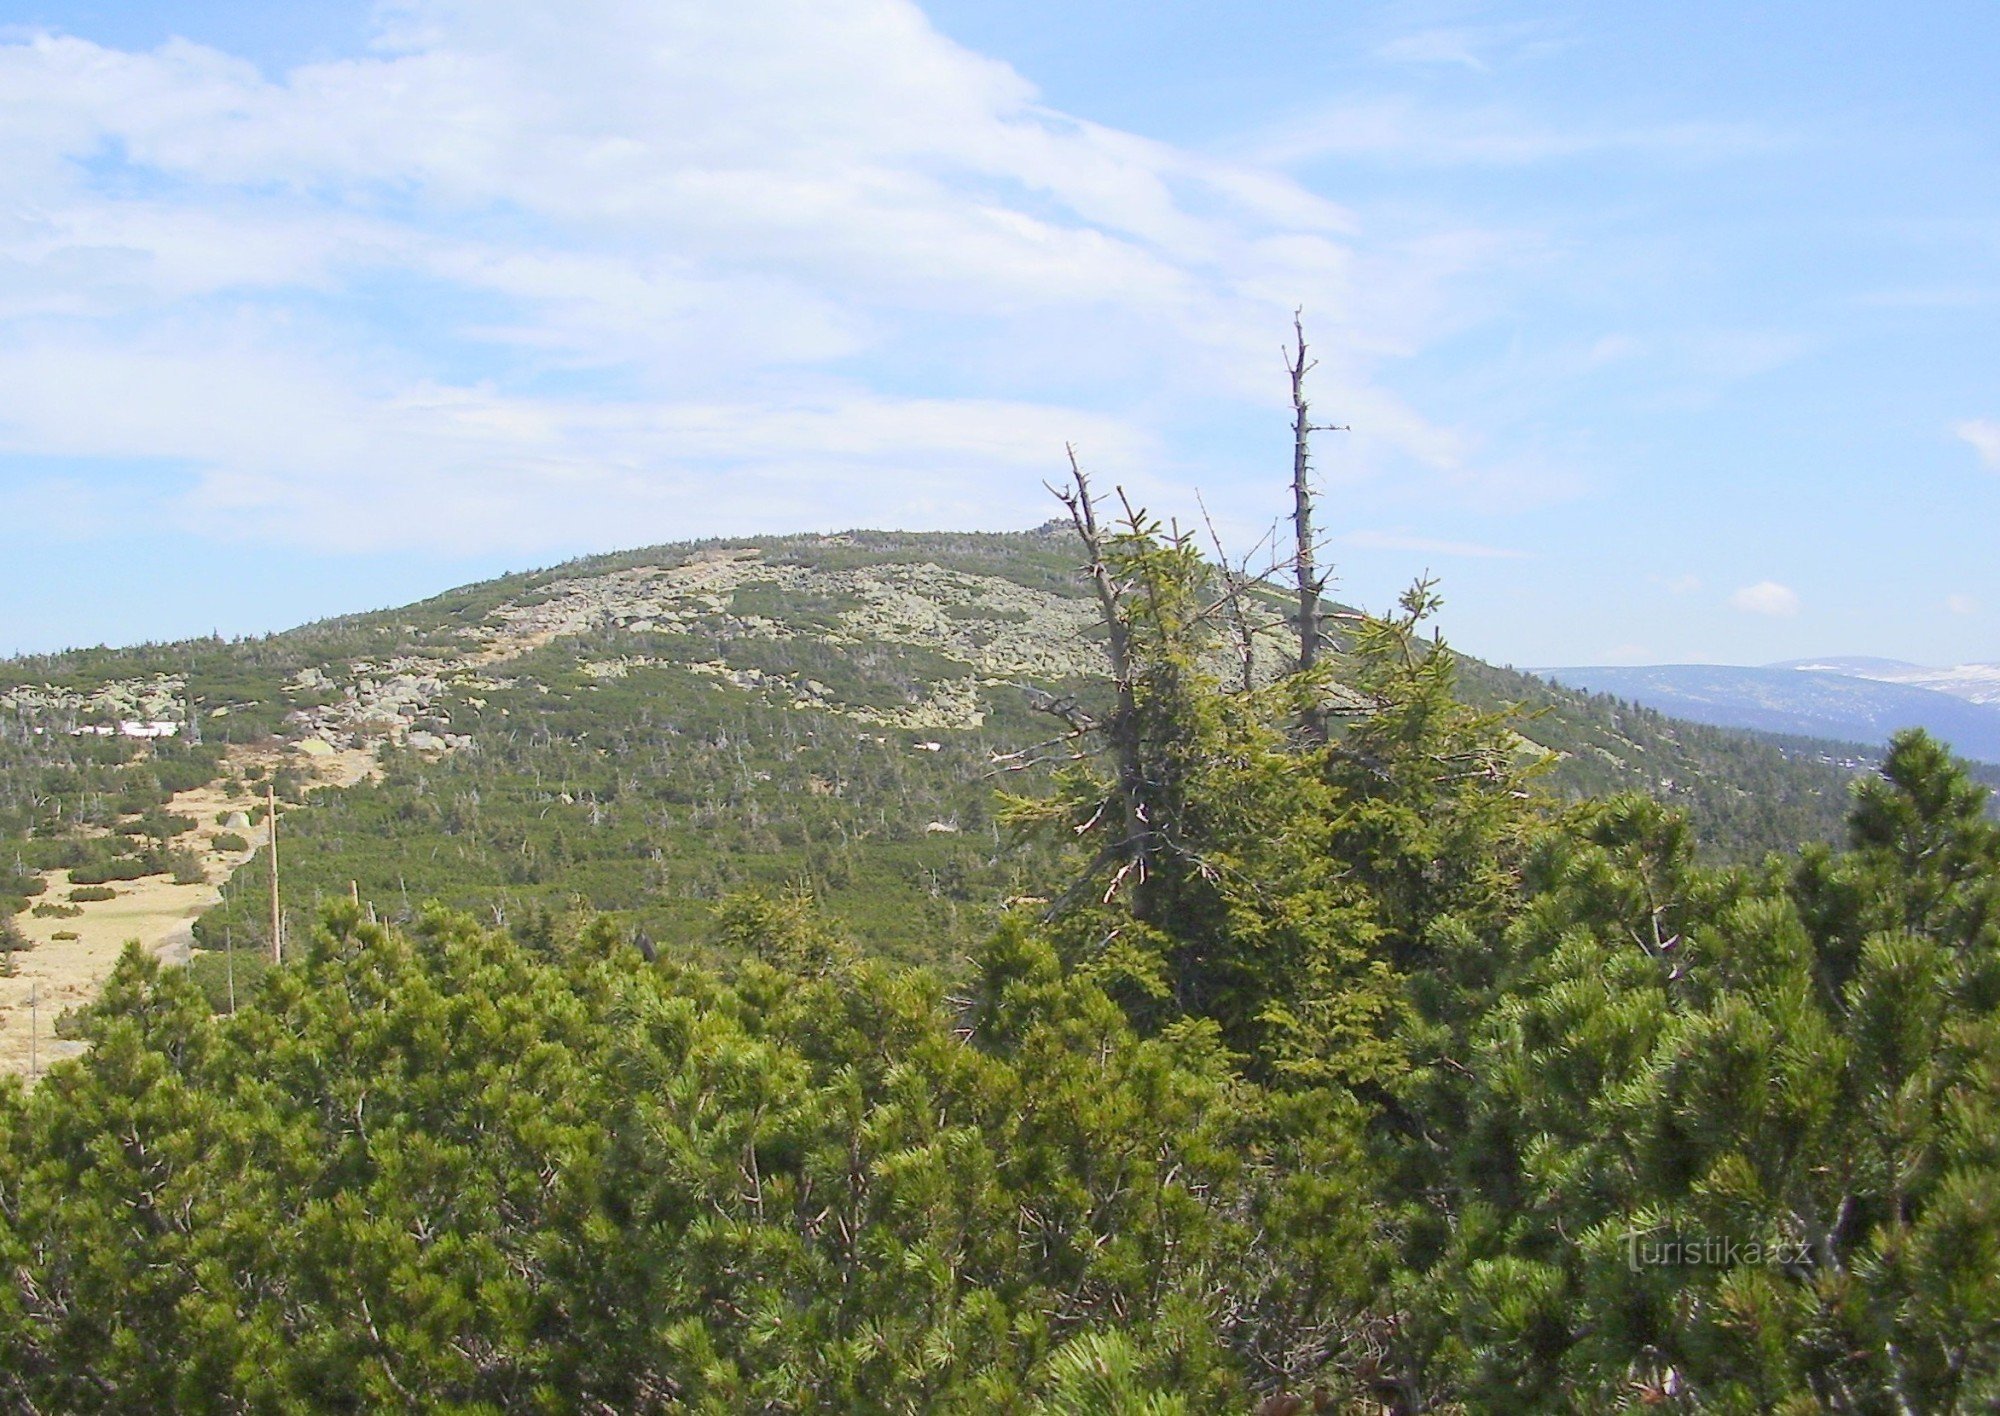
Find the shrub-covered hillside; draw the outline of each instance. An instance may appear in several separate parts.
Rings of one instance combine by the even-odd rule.
[[[241,773],[261,781],[274,762],[258,745],[290,754],[277,782],[293,806],[287,876],[299,917],[352,888],[398,919],[434,898],[501,924],[580,909],[615,913],[627,928],[661,936],[697,929],[718,897],[743,888],[808,890],[880,951],[914,961],[963,951],[992,926],[1006,900],[1039,893],[1047,849],[1003,831],[990,808],[1004,760],[1059,726],[1032,706],[1041,695],[1088,694],[1104,663],[1103,631],[1066,529],[1007,535],[851,534],[649,548],[474,585],[411,606],[325,622],[260,640],[85,651],[0,664],[0,869],[20,867],[0,898],[24,906],[36,872],[64,865],[129,874],[169,870],[174,839],[146,837],[139,816],[188,784]],[[1706,853],[1734,860],[1837,835],[1851,772],[1737,733],[1686,725],[1464,659],[1462,691],[1486,708],[1518,702],[1522,755],[1554,754],[1528,788],[1570,798],[1639,789],[1685,810]],[[269,912],[258,862],[199,927],[200,943],[263,944]],[[369,752],[382,769],[351,790],[311,792],[302,748]],[[134,716],[187,723],[190,734],[148,743],[72,733]],[[1283,665],[1267,645],[1264,676]]]

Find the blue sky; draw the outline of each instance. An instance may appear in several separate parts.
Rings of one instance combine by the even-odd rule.
[[[422,0],[386,5],[0,0],[0,652],[279,628],[585,552],[705,535],[868,526],[1013,528],[1042,521],[1064,442],[1163,514],[1195,515],[1198,488],[1235,545],[1250,546],[1283,509],[1288,453],[1280,346],[1297,303],[1319,353],[1316,406],[1354,431],[1322,438],[1323,516],[1342,595],[1380,608],[1419,570],[1442,576],[1448,636],[1473,653],[1520,664],[1765,660],[1853,652],[1945,664],[2000,657],[2000,95],[2000,12],[1988,3],[1591,6],[1442,4],[1165,6],[1106,0],[756,0],[690,4]]]

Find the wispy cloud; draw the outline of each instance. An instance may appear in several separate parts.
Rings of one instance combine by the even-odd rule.
[[[629,542],[646,534],[723,534],[769,523],[774,505],[802,524],[970,524],[1000,508],[1017,525],[1039,514],[1038,477],[1066,438],[1083,443],[1106,476],[1131,480],[1156,451],[1148,437],[1119,420],[1075,409],[996,400],[895,398],[831,384],[777,403],[529,396],[484,386],[375,380],[330,360],[278,355],[254,336],[229,345],[213,332],[124,349],[91,342],[0,354],[0,379],[12,408],[7,441],[59,456],[147,458],[174,449],[173,498],[153,513],[177,517],[184,528],[294,540],[334,550],[421,546],[460,551]]]
[[[1490,66],[1482,52],[1487,46],[1488,35],[1480,30],[1463,28],[1431,28],[1402,35],[1379,46],[1375,52],[1377,59],[1397,64],[1460,66],[1481,73],[1489,72]]]
[[[1619,128],[1547,125],[1505,107],[1456,107],[1428,105],[1401,96],[1333,102],[1277,123],[1245,145],[1247,154],[1258,161],[1290,168],[1325,159],[1367,160],[1436,167],[1475,166],[1510,167],[1609,155],[1707,163],[1779,152],[1793,145],[1790,137],[1753,124],[1694,121]]]
[[[1979,601],[1972,595],[1963,593],[1948,594],[1945,600],[1945,608],[1952,614],[1966,616],[1976,614],[1980,607]]]
[[[1799,333],[1783,330],[1741,328],[1706,330],[1689,336],[1685,356],[1690,372],[1700,377],[1732,382],[1765,374],[1793,362],[1811,347],[1811,341]]]
[[[1730,604],[1742,612],[1771,617],[1794,617],[1800,612],[1801,598],[1793,589],[1775,581],[1765,580],[1739,589],[1730,596]]]
[[[1545,22],[1504,24],[1437,26],[1408,31],[1375,47],[1374,58],[1391,65],[1460,67],[1485,75],[1497,66],[1531,56],[1540,56],[1567,46],[1568,41]]]
[[[1952,432],[1960,439],[1972,447],[1984,464],[1991,469],[2000,470],[2000,421],[1982,418],[1965,420],[1953,425]]]
[[[1530,553],[1472,542],[1424,537],[1395,532],[1368,530],[1358,530],[1338,537],[1340,543],[1357,549],[1401,551],[1443,556],[1485,559],[1528,559]]]

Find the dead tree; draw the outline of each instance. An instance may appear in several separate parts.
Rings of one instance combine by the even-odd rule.
[[[1348,431],[1346,425],[1312,424],[1304,379],[1318,361],[1309,359],[1302,326],[1302,311],[1294,309],[1295,346],[1285,352],[1294,409],[1294,443],[1293,476],[1295,545],[1294,564],[1297,586],[1296,628],[1299,644],[1299,669],[1309,673],[1319,661],[1325,632],[1321,604],[1325,582],[1317,567],[1313,524],[1314,496],[1310,478],[1310,435],[1317,431]],[[1306,730],[1310,738],[1323,741],[1326,733],[1324,715],[1317,710],[1307,713]]]
[[[1081,757],[1086,739],[1099,743],[1112,765],[1111,790],[1074,829],[1080,835],[1113,821],[1117,824],[1084,879],[1108,864],[1116,864],[1104,901],[1124,891],[1133,916],[1148,923],[1157,865],[1171,856],[1207,877],[1218,868],[1186,848],[1172,817],[1170,780],[1149,776],[1148,749],[1139,705],[1160,686],[1139,680],[1164,668],[1146,641],[1134,647],[1133,624],[1158,623],[1165,593],[1157,560],[1147,555],[1128,562],[1119,552],[1127,541],[1108,535],[1098,521],[1096,503],[1073,447],[1067,446],[1070,485],[1048,489],[1063,503],[1085,555],[1085,571],[1104,623],[1114,702],[1101,719],[1071,699],[1036,694],[1033,706],[1061,720],[1070,731],[1060,741]],[[1294,548],[1291,561],[1298,588],[1296,619],[1300,674],[1310,675],[1322,657],[1324,580],[1316,565],[1309,449],[1310,433],[1345,428],[1311,422],[1303,381],[1311,368],[1299,313],[1295,311],[1296,348],[1285,352],[1294,401]],[[1239,658],[1240,688],[1247,697],[1255,690],[1258,625],[1253,618],[1256,597],[1284,567],[1273,546],[1274,565],[1253,576],[1247,561],[1232,565],[1209,519],[1222,591],[1183,615],[1177,633],[1196,623],[1227,617]],[[1120,492],[1127,538],[1135,545],[1150,546],[1159,529]],[[1316,704],[1304,713],[1307,740],[1326,741],[1326,710]],[[1053,742],[995,760],[1000,770],[1016,770],[1057,744]],[[1191,556],[1190,540],[1175,527],[1163,550]],[[1050,909],[1051,917],[1065,907],[1074,890]]]
[[[1111,889],[1114,893],[1129,876],[1140,896],[1148,873],[1153,829],[1147,819],[1144,765],[1137,733],[1137,704],[1129,625],[1124,601],[1127,590],[1111,572],[1087,477],[1082,471],[1072,445],[1067,447],[1073,486],[1062,489],[1051,488],[1065,506],[1088,560],[1085,571],[1097,600],[1105,629],[1116,704],[1108,722],[1100,725],[1113,759],[1117,805],[1122,817],[1122,839],[1109,849],[1120,861]]]

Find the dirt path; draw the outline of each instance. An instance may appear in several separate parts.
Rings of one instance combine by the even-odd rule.
[[[16,955],[17,974],[0,979],[0,1073],[28,1074],[60,1057],[77,1055],[85,1045],[55,1037],[56,1016],[93,1000],[129,940],[171,962],[185,963],[192,948],[192,922],[219,900],[219,887],[269,839],[266,823],[235,832],[251,842],[251,851],[218,851],[212,841],[226,830],[218,821],[232,811],[249,812],[262,798],[252,793],[228,796],[219,782],[174,796],[165,810],[194,818],[197,826],[172,844],[200,850],[205,881],[181,886],[164,875],[113,884],[114,899],[81,904],[82,915],[71,918],[36,917],[30,912],[15,917],[34,947]],[[230,752],[225,780],[236,779],[254,766],[274,767],[282,761],[311,768],[322,786],[348,787],[376,770],[371,754],[355,751],[308,757],[301,753],[255,749]],[[50,872],[42,902],[66,903],[70,887],[67,871]]]

